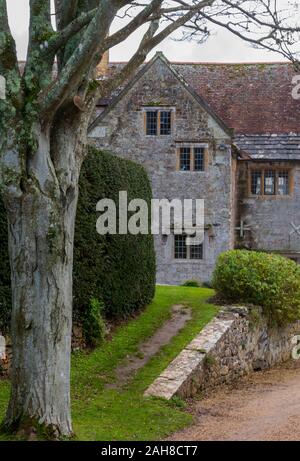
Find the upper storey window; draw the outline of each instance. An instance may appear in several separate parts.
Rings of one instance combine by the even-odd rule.
[[[177,149],[177,170],[182,171],[205,171],[207,166],[208,154],[207,147],[200,146],[188,145],[189,146],[184,146]]]
[[[156,111],[147,111],[146,114],[146,134],[149,135],[157,135],[158,116],[158,112]]]
[[[163,135],[170,135],[171,133],[171,111],[162,111],[158,114],[160,114],[160,134]]]
[[[160,135],[162,136],[171,135],[172,129],[172,111],[163,109],[147,109],[145,112],[145,131],[147,135],[155,136]]]
[[[290,170],[272,169],[258,169],[251,171],[250,185],[251,195],[264,196],[285,196],[291,194],[291,174]]]

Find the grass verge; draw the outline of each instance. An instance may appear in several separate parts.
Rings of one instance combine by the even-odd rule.
[[[213,292],[209,289],[189,287],[157,286],[155,300],[136,318],[117,328],[112,339],[91,353],[81,352],[73,354],[71,383],[72,393],[72,413],[74,429],[78,440],[91,440],[95,441],[108,440],[114,441],[133,440],[156,440],[184,427],[192,422],[192,417],[184,410],[185,404],[179,398],[169,402],[162,399],[144,398],[143,392],[176,356],[213,317],[217,311],[217,307],[206,302]],[[151,336],[171,315],[171,307],[175,304],[184,304],[192,309],[192,318],[181,331],[144,366],[123,389],[113,389],[106,386],[116,380],[114,369],[129,355],[138,354],[139,344]],[[9,382],[0,380],[0,419],[3,418],[9,395]]]

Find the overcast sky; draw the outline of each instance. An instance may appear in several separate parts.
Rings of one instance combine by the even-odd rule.
[[[280,55],[261,50],[254,49],[238,38],[223,30],[220,30],[203,45],[199,45],[193,42],[176,42],[168,38],[156,48],[163,51],[168,59],[172,61],[199,61],[220,62],[277,61],[283,59]],[[10,25],[17,43],[18,54],[19,60],[24,60],[26,56],[28,21],[29,0],[7,0],[9,15]],[[121,61],[128,60],[132,53],[135,49],[142,31],[138,31],[129,38],[129,39],[110,51],[110,59],[113,61]],[[279,0],[280,3],[284,3],[288,0]],[[147,58],[151,57],[156,50],[154,50]]]

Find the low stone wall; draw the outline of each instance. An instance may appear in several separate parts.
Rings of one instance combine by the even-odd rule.
[[[2,336],[0,331],[0,377],[7,376],[9,372],[10,365],[11,359],[11,342],[9,337],[7,336]]]
[[[5,377],[9,376],[10,367],[12,356],[11,338],[8,336],[2,336],[0,331],[0,377]],[[74,324],[72,331],[72,351],[75,351],[85,349],[87,346],[84,338],[82,325]]]
[[[145,392],[145,396],[154,396],[169,399],[176,395],[184,398],[193,396],[199,391],[209,389],[221,384],[230,383],[249,372],[266,368],[289,359],[293,348],[292,339],[295,335],[300,334],[300,321],[283,328],[270,329],[258,308],[231,307],[224,308],[214,320],[210,322],[192,342],[185,348]]]

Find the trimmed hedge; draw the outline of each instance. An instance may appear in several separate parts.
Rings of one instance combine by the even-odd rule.
[[[113,199],[118,205],[119,191],[128,191],[128,203],[131,199],[140,198],[146,200],[149,207],[152,196],[151,188],[148,177],[143,167],[131,161],[121,159],[108,153],[99,151],[91,147],[89,154],[83,165],[81,176],[75,238],[74,265],[74,316],[80,318],[84,317],[89,307],[89,302],[92,297],[103,301],[105,316],[116,317],[124,317],[148,304],[153,299],[155,288],[155,273],[156,273],[153,235],[99,235],[96,231],[96,222],[99,215],[96,211],[96,203],[103,198]]]
[[[146,173],[143,167],[133,162],[121,159],[108,153],[98,151],[90,147],[89,153],[83,165],[80,180],[80,191],[76,223],[74,253],[73,314],[74,321],[83,324],[88,337],[92,317],[95,317],[95,300],[104,305],[104,316],[109,317],[124,317],[145,306],[153,299],[155,288],[155,257],[153,235],[109,235],[101,236],[96,231],[96,222],[99,215],[96,211],[96,203],[102,198],[113,198],[118,204],[118,196],[119,190],[128,190],[128,201],[134,198],[143,198],[150,204],[152,194],[150,184]],[[6,213],[0,199],[0,238],[1,243],[0,266],[0,331],[6,333],[9,327],[11,304],[10,275],[9,262],[7,246],[7,230]],[[96,342],[94,337],[91,342]]]
[[[229,302],[236,303],[247,303],[262,306],[264,315],[268,318],[270,324],[284,325],[294,321],[300,319],[300,267],[293,261],[279,255],[245,250],[231,250],[221,254],[218,259],[214,273],[213,280],[213,286],[221,298]]]

